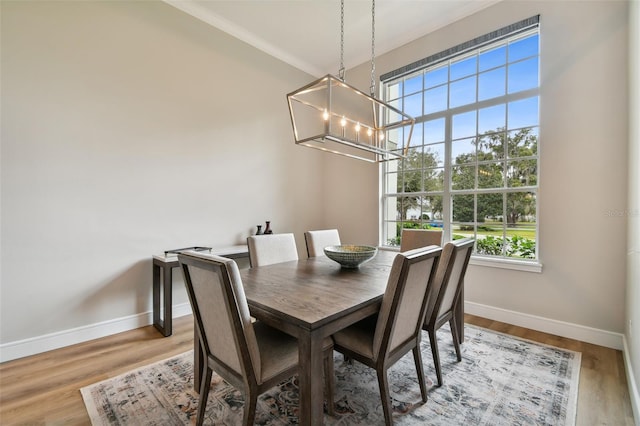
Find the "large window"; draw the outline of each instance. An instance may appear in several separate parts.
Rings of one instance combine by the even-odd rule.
[[[537,239],[537,208],[539,144],[539,48],[538,21],[537,17],[527,21],[493,33],[424,60],[421,64],[406,67],[382,78],[385,101],[417,119],[405,158],[385,163],[383,167],[383,198],[382,231],[383,245],[399,246],[402,228],[443,228],[446,238],[474,237],[477,241],[474,251],[476,256],[533,261],[538,260]],[[397,129],[392,138],[406,141],[409,130]]]

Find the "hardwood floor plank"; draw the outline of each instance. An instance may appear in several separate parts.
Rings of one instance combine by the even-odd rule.
[[[86,425],[90,423],[79,389],[83,387],[118,375],[128,371],[178,354],[191,349],[193,341],[193,320],[189,315],[173,320],[174,334],[166,339],[153,326],[149,326],[96,340],[0,364],[0,425]],[[467,323],[519,337],[576,351],[582,352],[582,361],[577,410],[577,425],[634,425],[622,352],[575,340],[560,337],[467,314],[464,319]]]

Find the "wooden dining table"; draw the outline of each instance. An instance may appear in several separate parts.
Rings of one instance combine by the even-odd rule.
[[[256,318],[297,338],[299,342],[299,424],[304,425],[323,425],[323,358],[322,343],[324,338],[358,321],[379,311],[392,263],[397,252],[380,250],[374,258],[356,269],[346,269],[324,256],[244,269],[240,272],[251,315]],[[196,337],[194,355],[195,389],[199,389],[201,366],[205,362]],[[460,318],[464,314],[460,308]]]

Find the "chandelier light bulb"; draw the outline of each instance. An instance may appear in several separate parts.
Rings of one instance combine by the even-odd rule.
[[[342,127],[345,127],[347,122],[346,123],[346,118],[343,116],[340,123]]]
[[[325,109],[323,113],[323,118],[326,122],[329,118],[329,114],[327,110]]]
[[[355,127],[355,131],[358,132],[360,131],[361,127],[359,122],[358,122]]]
[[[369,136],[373,135],[371,134],[373,133],[371,128],[368,128],[367,131],[367,135]]]

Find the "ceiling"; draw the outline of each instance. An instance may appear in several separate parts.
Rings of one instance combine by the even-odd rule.
[[[317,77],[330,73],[337,76],[340,63],[340,0],[164,0],[169,4],[297,68]],[[496,3],[501,0],[377,0],[375,12],[375,55],[380,55]],[[371,0],[346,0],[344,10],[344,64],[347,69],[371,60]]]

